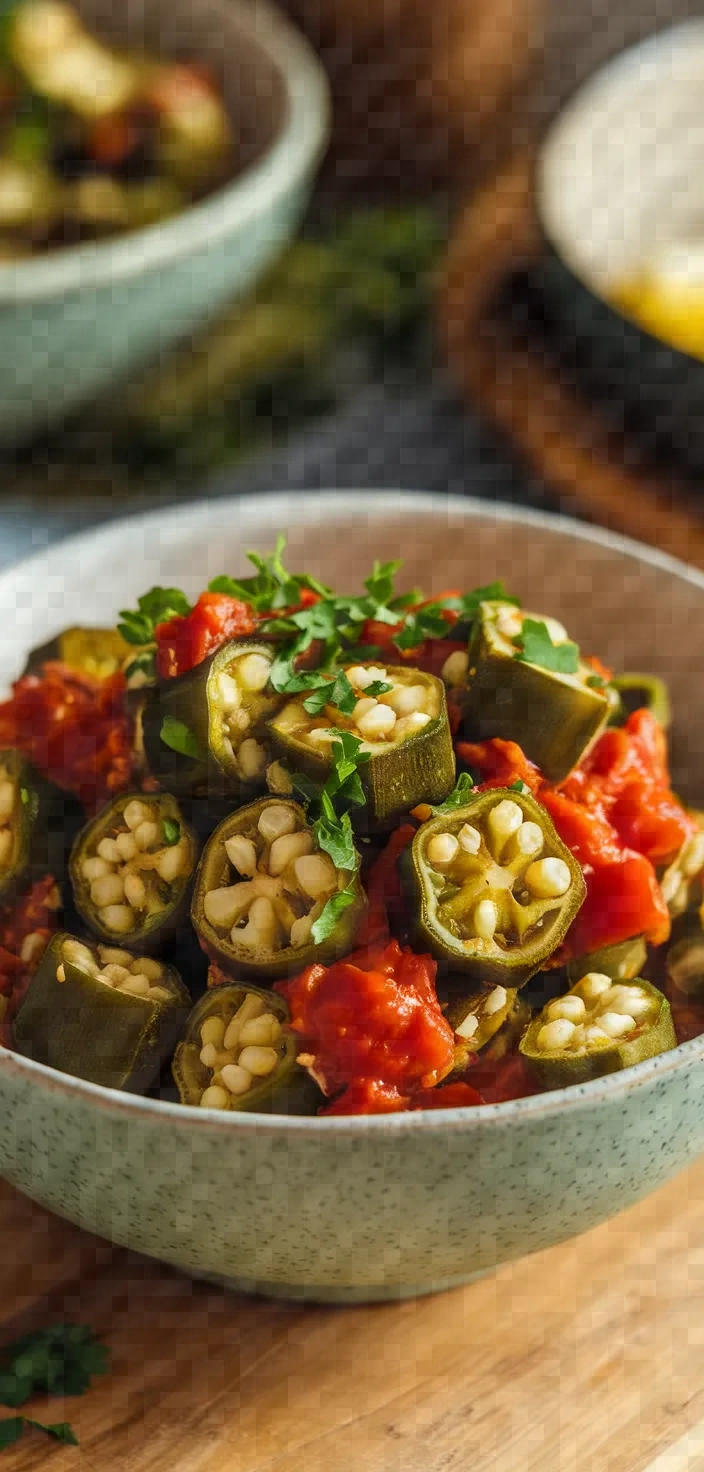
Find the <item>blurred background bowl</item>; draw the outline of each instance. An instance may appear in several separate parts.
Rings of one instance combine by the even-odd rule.
[[[697,471],[704,465],[704,362],[644,328],[617,306],[620,297],[661,261],[669,273],[690,251],[704,260],[704,108],[704,19],[696,19],[667,29],[612,60],[583,85],[550,127],[540,151],[536,179],[536,205],[546,249],[537,271],[550,324],[557,327],[579,379],[614,414],[647,438],[653,451],[672,455]],[[700,297],[704,308],[704,276]]]
[[[324,74],[308,44],[273,6],[228,0],[140,0],[120,8],[108,0],[79,0],[77,10],[107,40],[178,60],[204,62],[221,84],[238,141],[237,173],[230,184],[165,223],[112,240],[65,249],[0,268],[0,443],[18,444],[159,355],[254,283],[294,232],[306,204],[328,133],[328,93]]]

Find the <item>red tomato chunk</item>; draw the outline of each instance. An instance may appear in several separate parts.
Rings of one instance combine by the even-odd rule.
[[[250,606],[242,601],[221,593],[203,592],[189,615],[178,615],[169,621],[156,625],[155,634],[157,646],[157,669],[161,678],[171,678],[191,670],[230,639],[251,634],[256,630],[257,620]]]

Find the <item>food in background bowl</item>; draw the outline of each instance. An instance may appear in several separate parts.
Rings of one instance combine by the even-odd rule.
[[[637,322],[647,331],[671,346],[700,359],[704,359],[704,253],[701,246],[681,243],[661,251],[612,291],[611,300],[617,308]]]
[[[168,61],[111,47],[90,30],[76,10],[62,0],[17,0],[4,20],[0,43],[0,259],[13,260],[46,250],[121,233],[164,220],[226,181],[236,165],[236,142],[222,96],[215,81],[202,66]]]
[[[525,610],[500,583],[424,597],[394,591],[398,563],[375,563],[359,595],[341,595],[308,574],[285,569],[282,538],[271,555],[252,554],[254,577],[216,577],[193,605],[178,588],[154,587],[121,615],[124,666],[96,672],[97,631],[58,640],[65,660],[29,664],[0,713],[7,864],[33,766],[86,804],[88,825],[76,839],[67,872],[59,862],[43,881],[64,890],[62,941],[11,946],[25,891],[4,908],[4,1006],[16,1050],[82,1078],[95,1078],[95,1048],[85,1042],[97,1006],[108,1034],[119,1025],[109,1057],[113,1078],[136,1091],[172,1058],[175,1030],[156,1028],[168,999],[157,994],[169,967],[188,984],[196,1009],[181,1031],[174,1074],[181,1103],[217,1111],[364,1114],[478,1106],[615,1073],[677,1046],[664,950],[673,922],[700,931],[704,845],[700,814],[688,810],[671,791],[661,683],[640,675],[616,676],[549,615]],[[70,998],[66,984],[68,952],[84,959]],[[204,850],[195,873],[197,832]]]

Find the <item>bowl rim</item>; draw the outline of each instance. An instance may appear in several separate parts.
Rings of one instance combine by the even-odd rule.
[[[593,1105],[600,1099],[618,1100],[659,1077],[704,1061],[704,1033],[670,1050],[619,1072],[589,1082],[501,1103],[384,1115],[320,1117],[215,1111],[113,1090],[58,1071],[0,1046],[0,1069],[62,1093],[133,1118],[167,1119],[193,1127],[253,1130],[262,1134],[337,1134],[357,1136],[379,1131],[454,1131],[476,1126],[510,1127],[516,1120],[540,1118]],[[399,513],[452,514],[471,521],[481,519],[531,527],[602,547],[686,582],[704,594],[704,573],[664,552],[617,533],[560,514],[458,494],[366,488],[357,490],[271,491],[255,495],[206,496],[204,501],[225,515],[248,509],[253,519],[265,515],[272,521],[295,515],[301,526],[339,518],[345,497],[344,515],[366,521]],[[97,527],[61,539],[0,571],[0,588],[18,576],[32,578],[42,573],[46,559],[60,547],[86,550],[86,545],[108,541],[116,531],[129,525],[130,535],[160,532],[165,520],[202,516],[203,500],[191,500],[132,516],[117,517]]]
[[[305,37],[271,1],[227,0],[232,23],[272,60],[282,77],[288,110],[278,134],[261,158],[203,200],[186,207],[169,220],[102,241],[67,247],[27,260],[0,264],[0,308],[82,292],[139,276],[220,244],[234,229],[248,226],[274,201],[285,195],[294,183],[313,170],[327,145],[331,113],[329,88],[325,72]]]
[[[668,51],[686,49],[690,37],[694,36],[704,51],[704,15],[686,18],[628,45],[597,67],[574,87],[546,128],[539,145],[533,168],[533,196],[536,219],[542,239],[571,277],[615,318],[624,324],[652,350],[665,351],[701,370],[702,359],[656,335],[638,321],[621,310],[577,264],[573,255],[564,252],[548,222],[550,214],[546,177],[548,156],[558,141],[561,130],[587,101],[593,110],[598,103],[600,92],[623,78],[637,80],[643,62],[666,59]]]

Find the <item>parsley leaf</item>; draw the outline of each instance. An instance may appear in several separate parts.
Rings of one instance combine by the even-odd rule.
[[[27,1424],[25,1418],[21,1416],[7,1418],[0,1421],[0,1450],[6,1449],[13,1445],[19,1440],[23,1433]]]
[[[147,645],[153,641],[156,626],[177,616],[186,616],[193,610],[191,605],[180,589],[154,587],[138,599],[137,610],[122,610],[119,618],[123,621],[118,624],[118,631],[127,642],[136,645]]]
[[[185,723],[170,715],[166,715],[162,721],[160,737],[162,743],[177,753],[188,757],[197,758],[201,755],[198,740],[195,734]]]
[[[429,638],[441,638],[448,634],[450,626],[442,614],[442,605],[437,603],[415,610],[410,610],[405,616],[402,628],[394,638],[395,647],[403,652],[413,649]]]
[[[21,1416],[17,1416],[0,1421],[0,1450],[4,1450],[15,1444],[21,1437],[26,1429],[30,1427],[36,1429],[65,1444],[79,1446],[78,1439],[69,1423],[60,1423],[44,1424],[32,1418]]]
[[[578,672],[579,664],[579,649],[577,644],[569,641],[558,644],[553,643],[546,625],[543,621],[526,618],[523,623],[522,633],[515,641],[520,651],[513,656],[516,660],[531,663],[548,670],[566,674],[574,674]]]
[[[364,696],[377,697],[382,694],[390,692],[393,688],[392,684],[379,680],[373,682],[364,689]]]
[[[371,753],[359,750],[362,744],[361,739],[349,732],[333,728],[337,739],[332,744],[333,765],[325,786],[330,798],[337,796],[339,802],[343,802],[347,805],[364,806],[365,798],[359,774],[358,767],[369,761]]]
[[[156,647],[152,646],[139,652],[135,657],[125,668],[125,675],[128,681],[139,673],[144,675],[149,682],[154,682],[157,676],[156,661]]]
[[[472,790],[474,786],[473,780],[469,773],[463,771],[459,776],[454,789],[443,802],[432,807],[432,812],[438,816],[449,813],[471,801],[474,795]]]
[[[328,899],[319,917],[312,925],[311,934],[314,941],[318,943],[327,938],[334,930],[340,915],[351,905],[355,902],[357,897],[352,887],[347,887],[346,889],[339,891]]]
[[[364,582],[364,586],[373,600],[380,605],[388,605],[394,593],[394,580],[402,564],[400,560],[381,563],[375,560],[372,573]]]
[[[168,846],[174,846],[179,842],[181,834],[181,828],[179,822],[170,818],[165,818],[162,823],[162,831],[164,843]]]
[[[600,691],[608,688],[608,682],[603,677],[597,674],[593,674],[587,678],[586,683],[587,687]]]
[[[323,598],[332,596],[331,589],[308,574],[290,574],[283,563],[283,553],[286,543],[285,536],[279,535],[273,553],[263,556],[253,551],[246,552],[248,559],[256,569],[256,575],[237,580],[224,575],[216,578],[209,583],[209,591],[223,593],[246,601],[256,612],[265,612],[297,605],[301,600],[301,592],[305,589]]]
[[[0,1352],[0,1402],[13,1407],[20,1406],[35,1393],[74,1395],[82,1394],[88,1387],[93,1376],[107,1373],[110,1351],[98,1342],[92,1330],[83,1324],[59,1324],[24,1336]]]
[[[520,602],[506,593],[502,582],[496,581],[459,596],[451,595],[430,601],[419,607],[411,607],[405,615],[402,628],[394,639],[394,643],[398,649],[404,652],[416,647],[428,638],[454,637],[458,626],[471,622],[476,618],[480,603],[492,599],[500,599],[504,602],[516,605]],[[457,614],[457,621],[450,622],[444,615],[449,612]],[[394,605],[400,607],[402,600],[394,600]]]
[[[357,698],[348,678],[344,671],[340,671],[336,677],[328,677],[303,703],[304,708],[310,715],[317,715],[324,709],[327,704],[332,704],[344,714],[351,715],[357,702]]]
[[[350,870],[355,867],[356,859],[351,822],[348,811],[338,817],[329,794],[324,787],[320,795],[322,813],[313,825],[315,836],[320,848],[327,852],[337,868]]]

